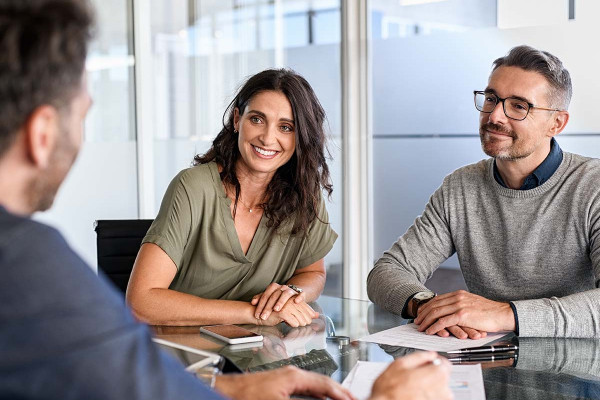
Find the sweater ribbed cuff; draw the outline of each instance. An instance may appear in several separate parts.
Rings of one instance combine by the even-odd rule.
[[[554,336],[556,331],[555,320],[552,307],[548,299],[536,299],[532,300],[523,300],[510,302],[514,305],[519,319],[518,331],[519,336],[524,337],[550,337]]]
[[[398,307],[398,311],[392,311],[398,314],[403,318],[408,319],[414,318],[408,315],[407,314],[407,309],[408,301],[417,293],[428,289],[423,286],[410,284],[397,289],[392,292],[388,297],[388,304],[394,303],[396,307],[397,306],[401,306],[402,308]]]

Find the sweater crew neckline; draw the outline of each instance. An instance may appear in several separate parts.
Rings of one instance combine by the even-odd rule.
[[[515,198],[532,198],[540,195],[546,192],[556,185],[567,170],[572,160],[572,153],[567,152],[563,152],[563,158],[559,167],[548,180],[541,185],[532,189],[526,190],[512,189],[504,187],[495,180],[494,175],[494,158],[487,159],[487,177],[488,183],[490,183],[498,194],[506,197]]]

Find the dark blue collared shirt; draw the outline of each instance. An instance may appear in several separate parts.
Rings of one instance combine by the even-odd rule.
[[[528,190],[533,189],[541,185],[551,177],[561,164],[563,157],[563,153],[560,147],[553,137],[551,140],[551,148],[549,153],[545,160],[529,175],[526,178],[519,190]],[[496,161],[494,161],[494,178],[499,184],[508,189],[508,187],[504,182],[498,171]],[[519,335],[519,323],[516,308],[512,302],[509,302],[515,318],[516,334]]]
[[[528,190],[533,189],[541,185],[551,177],[561,164],[563,157],[563,153],[560,147],[553,137],[551,140],[551,148],[549,153],[545,160],[529,175],[526,178],[519,190]],[[494,177],[497,182],[504,187],[509,188],[504,182],[498,171],[496,161],[494,161]]]

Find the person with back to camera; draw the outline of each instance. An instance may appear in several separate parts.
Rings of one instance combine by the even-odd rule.
[[[224,125],[206,154],[195,156],[193,167],[184,170],[175,177],[166,191],[159,213],[144,239],[134,267],[127,291],[127,299],[137,317],[148,323],[166,325],[199,325],[229,323],[274,325],[284,321],[293,327],[309,325],[318,315],[307,303],[319,297],[325,282],[324,257],[331,249],[337,237],[330,225],[321,190],[333,192],[325,154],[324,111],[309,83],[294,71],[283,69],[269,69],[250,77],[241,88],[225,112]]]

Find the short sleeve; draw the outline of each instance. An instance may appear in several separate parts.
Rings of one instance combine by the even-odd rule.
[[[324,199],[321,196],[317,216],[309,227],[307,235],[298,264],[298,268],[302,268],[310,265],[326,256],[332,248],[338,236],[336,232],[332,228],[329,219]]]
[[[191,201],[185,183],[184,177],[187,170],[183,170],[171,182],[168,187],[162,201],[159,212],[143,240],[142,243],[152,243],[158,245],[171,259],[179,271],[182,261],[185,247],[189,239],[192,223],[192,210]]]

